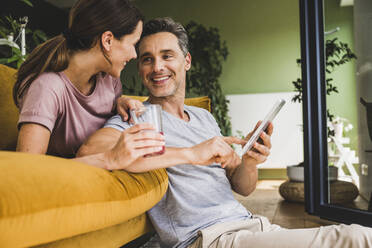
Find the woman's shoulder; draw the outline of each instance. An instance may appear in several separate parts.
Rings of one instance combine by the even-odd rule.
[[[64,89],[65,88],[63,79],[60,72],[44,72],[37,77],[32,84],[32,86],[34,86],[40,89],[56,91],[60,91]]]
[[[110,75],[106,73],[101,72],[100,77],[102,81],[106,84],[115,86],[119,84],[121,84],[121,82],[120,78],[117,78]]]

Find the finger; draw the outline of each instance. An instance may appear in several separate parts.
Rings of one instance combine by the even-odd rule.
[[[271,144],[271,137],[267,134],[264,132],[262,134],[261,132],[260,138],[262,141],[262,143],[260,144],[262,144],[268,148],[269,149],[271,149],[272,145]]]
[[[135,104],[135,108],[140,109],[146,108],[145,107],[144,105],[143,102],[139,101],[136,101]]]
[[[251,151],[247,152],[247,155],[252,158],[256,160],[258,163],[262,163],[266,161],[267,157],[259,153],[253,152],[254,151]]]
[[[149,131],[147,130],[145,131],[138,132],[134,134],[133,134],[132,138],[134,141],[143,140],[155,140],[164,141],[164,135],[154,130]]]
[[[270,136],[271,136],[273,132],[274,127],[272,123],[270,122],[266,130],[264,131]]]
[[[256,124],[255,128],[249,133],[248,134],[245,139],[245,140],[249,140],[249,139],[260,125],[262,122],[263,121],[258,121]]]
[[[137,149],[145,148],[150,147],[161,147],[165,146],[165,142],[160,140],[138,140],[140,141],[136,141],[133,145],[134,148]]]
[[[255,149],[256,149],[257,152],[265,156],[268,156],[270,153],[270,149],[264,145],[260,144],[257,142],[256,142],[253,147]]]
[[[127,120],[129,116],[127,112],[122,108],[124,107],[118,106],[118,113],[121,117],[123,121],[127,121]]]
[[[133,126],[128,129],[127,129],[123,132],[132,133],[136,133],[143,130],[155,130],[155,128],[152,124],[148,123],[140,123],[138,124],[137,124]]]
[[[242,139],[232,136],[226,136],[228,137],[223,137],[223,139],[226,143],[230,145],[233,144],[238,144],[243,145],[247,142],[243,139]]]
[[[144,148],[136,149],[136,156],[141,157],[162,151],[163,149],[163,147],[161,146],[157,147],[148,147]]]

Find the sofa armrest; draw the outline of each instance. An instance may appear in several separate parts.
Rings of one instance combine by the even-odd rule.
[[[109,171],[66,159],[43,155],[39,155],[11,152],[0,152],[0,247],[20,247],[37,245],[97,230],[124,222],[142,214],[156,204],[162,197],[166,191],[168,183],[167,175],[165,169],[137,174],[133,174],[122,171]]]

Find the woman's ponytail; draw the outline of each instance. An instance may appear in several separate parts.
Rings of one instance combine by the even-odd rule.
[[[67,43],[66,39],[62,34],[48,40],[37,47],[30,53],[25,61],[18,70],[16,83],[13,88],[13,97],[15,104],[19,107],[20,100],[33,81],[42,73],[51,71],[54,72],[59,72],[64,70],[67,68],[69,61],[69,51],[67,47]]]

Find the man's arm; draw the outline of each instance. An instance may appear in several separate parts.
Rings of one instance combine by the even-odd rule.
[[[263,141],[263,145],[257,142],[253,145],[254,150],[249,151],[243,156],[241,165],[235,167],[230,165],[226,167],[228,177],[232,186],[232,188],[235,192],[244,196],[247,196],[255,190],[258,178],[258,174],[257,165],[261,163],[265,162],[270,153],[271,146],[271,142],[270,137],[273,131],[273,126],[274,125],[270,124],[267,129],[267,133],[263,132],[260,137]],[[251,132],[247,137],[247,141],[250,135],[254,132]],[[259,125],[258,123],[256,127]]]
[[[230,146],[226,143],[222,137],[215,137],[189,148],[177,148],[167,147],[162,155],[147,157],[143,156],[157,151],[147,150],[146,146],[152,143],[148,139],[155,139],[155,135],[160,135],[156,132],[140,132],[139,128],[135,129],[137,125],[122,132],[112,128],[103,128],[94,133],[82,146],[78,152],[76,160],[95,166],[111,170],[119,169],[123,169],[130,172],[143,172],[155,169],[164,168],[180,164],[207,165],[217,162],[224,164],[237,164],[236,157]]]

